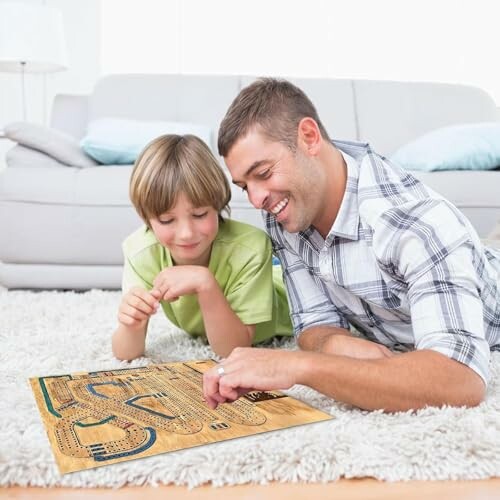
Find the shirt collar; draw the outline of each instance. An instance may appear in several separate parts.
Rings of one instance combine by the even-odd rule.
[[[345,151],[345,149],[350,149],[351,144],[346,143],[349,147],[345,148],[343,143],[335,140],[334,145],[339,150],[343,157],[347,167],[347,174],[346,187],[339,211],[324,243],[329,246],[333,243],[333,239],[337,236],[353,240],[359,240],[359,226],[360,220],[358,206],[358,193],[359,165],[357,160]],[[366,153],[366,149],[360,144],[355,144],[363,151],[359,151]]]

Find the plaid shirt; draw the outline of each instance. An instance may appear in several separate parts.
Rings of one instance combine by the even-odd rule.
[[[346,328],[351,324],[368,339],[398,350],[432,349],[469,366],[487,382],[489,375],[490,346],[500,350],[500,254],[483,246],[477,234],[467,219],[452,204],[405,171],[373,152],[368,144],[335,141],[334,145],[342,152],[347,165],[346,191],[339,212],[326,240],[312,227],[300,233],[286,233],[269,212],[264,214],[266,227],[284,271],[295,335],[313,326],[328,325]]]

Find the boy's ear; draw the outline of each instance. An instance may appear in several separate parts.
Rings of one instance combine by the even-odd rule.
[[[315,156],[319,153],[322,137],[317,123],[313,118],[305,117],[299,122],[297,132],[297,146],[307,155]]]

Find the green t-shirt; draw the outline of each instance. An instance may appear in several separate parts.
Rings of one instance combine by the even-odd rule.
[[[256,325],[253,344],[269,339],[275,335],[292,335],[293,329],[290,321],[288,304],[280,266],[272,266],[272,249],[270,241],[265,232],[253,226],[233,220],[225,220],[220,226],[213,244],[208,268],[214,276],[232,309],[245,325]],[[123,244],[124,259],[123,290],[126,291],[135,285],[151,290],[156,276],[165,268],[174,265],[169,251],[159,243],[152,231],[143,226],[126,238]],[[171,322],[193,336],[206,336],[203,320],[196,295],[186,295],[173,302],[161,302],[162,307],[166,315]]]

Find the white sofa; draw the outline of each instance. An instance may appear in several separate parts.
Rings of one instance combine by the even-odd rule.
[[[128,181],[132,166],[99,166],[86,168],[41,166],[35,163],[28,166],[11,164],[0,173],[0,284],[9,288],[52,288],[79,289],[120,287],[122,258],[121,240],[141,223],[128,200]],[[430,130],[451,124],[493,121],[498,119],[496,104],[482,89],[462,85],[355,80],[315,79],[291,79],[310,96],[331,136],[340,139],[355,139],[370,142],[378,152],[388,156],[400,146]],[[90,96],[58,95],[54,101],[50,125],[80,139],[85,133],[87,124],[92,120],[105,117],[177,121],[209,125],[212,131],[212,146],[215,152],[218,126],[227,108],[240,89],[252,81],[253,77],[177,75],[116,75],[101,79]],[[470,219],[482,237],[486,236],[500,217],[500,171],[449,171],[418,174],[421,179],[455,203]],[[244,194],[235,188],[231,205],[234,218],[261,225],[260,214],[249,205]]]

